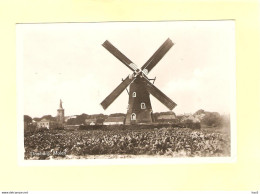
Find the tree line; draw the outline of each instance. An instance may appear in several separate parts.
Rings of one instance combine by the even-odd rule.
[[[203,115],[200,120],[200,124],[203,125],[212,127],[225,126],[229,126],[230,124],[230,120],[229,116],[223,115],[221,115],[217,112],[210,112],[200,109],[193,114],[194,117]],[[97,114],[89,115],[84,113],[80,115],[76,115],[76,116],[77,117],[68,119],[66,123],[68,125],[84,125],[86,119],[96,119],[96,123],[103,123],[105,119],[109,117],[113,117],[126,116],[126,114],[122,113],[116,113],[108,115],[101,114]],[[33,120],[37,122],[43,119],[46,119],[52,121],[56,121],[56,117],[54,117],[51,115],[45,115],[39,118],[40,117],[35,117],[33,118],[28,115],[24,115],[24,123],[27,125],[33,122],[31,121]],[[176,116],[174,112],[170,111],[167,112],[158,112],[153,114],[153,115],[156,121],[157,120],[156,118],[161,115],[172,115]],[[193,123],[194,121],[187,119],[182,123]],[[184,115],[183,115],[182,116],[178,116],[176,117],[180,122],[184,116],[185,117]]]

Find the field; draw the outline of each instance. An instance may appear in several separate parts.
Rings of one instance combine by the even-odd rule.
[[[194,130],[187,128],[163,128],[159,129],[116,130],[94,130],[90,131],[84,130],[50,130],[25,133],[24,137],[25,153],[25,159],[39,160],[58,159],[73,159],[77,158],[81,159],[96,158],[123,158],[152,157],[193,157],[230,156],[230,136],[229,129],[223,128],[203,128],[199,130]]]

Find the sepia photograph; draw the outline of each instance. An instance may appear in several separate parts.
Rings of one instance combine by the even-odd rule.
[[[260,29],[259,4],[258,0],[226,1],[181,1],[177,0],[149,1],[145,0],[107,1],[80,0],[34,1],[14,0],[0,2],[1,72],[0,70],[1,105],[0,120],[2,132],[0,136],[1,175],[0,189],[1,193],[45,193],[57,191],[62,193],[107,192],[179,192],[200,192],[242,191],[258,193],[260,177],[258,172],[260,161],[259,153],[260,79]]]
[[[18,105],[18,131],[19,157],[26,161],[45,160],[85,160],[114,159],[127,160],[150,159],[173,159],[208,158],[232,158],[235,154],[236,141],[235,112],[235,90],[236,86],[235,73],[235,22],[231,20],[221,20],[217,21],[172,21],[150,22],[116,22],[17,24],[16,29]]]

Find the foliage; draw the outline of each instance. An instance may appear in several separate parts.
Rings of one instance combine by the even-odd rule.
[[[32,123],[32,118],[30,116],[26,115],[24,115],[24,122],[27,123]]]
[[[89,117],[89,115],[85,114],[80,114],[82,115],[77,115],[76,118],[72,118],[68,119],[67,124],[70,125],[77,125],[84,124],[86,119],[90,118]]]
[[[127,115],[123,113],[112,113],[114,114],[110,114],[109,117],[125,117]]]
[[[26,115],[24,115],[24,130],[33,130],[34,126],[32,123],[32,118],[30,116]]]
[[[215,127],[218,126],[222,126],[222,120],[220,114],[216,112],[207,112],[206,114],[201,121],[201,123],[207,126]]]
[[[37,126],[31,123],[29,124],[24,123],[24,133],[31,132],[35,132],[37,127],[35,127]]]
[[[136,155],[157,155],[190,157],[199,156],[230,156],[230,136],[224,133],[208,131],[206,130],[193,130],[186,128],[182,129],[169,127],[168,128],[152,129],[147,129],[107,130],[98,130],[88,131],[82,130],[76,131],[54,130],[48,130],[25,134],[25,159],[50,159],[50,156],[44,156],[32,157],[31,152],[47,152],[52,153],[55,151],[66,153],[65,155],[81,156],[94,155],[125,154]]]
[[[51,115],[45,115],[43,116],[42,116],[40,120],[45,119],[52,121],[56,121],[56,117],[54,117]]]
[[[42,119],[38,117],[34,117],[33,120],[35,120],[37,122],[41,120]]]
[[[230,128],[230,119],[229,115],[221,115],[221,125],[224,127]]]
[[[188,119],[184,121],[181,126],[193,129],[200,129],[201,128],[201,124],[197,122],[193,122],[192,120]]]
[[[46,119],[52,121],[56,121],[56,117],[54,117],[51,115],[45,115],[39,118],[40,117],[34,117],[33,120],[35,120],[37,122],[41,121],[42,119]]]
[[[193,114],[196,115],[205,114],[206,112],[202,109],[201,109],[197,111]]]
[[[90,115],[86,114],[82,113],[84,114],[78,115],[77,114],[76,118],[72,118],[68,119],[67,124],[70,125],[83,125],[85,124],[85,120],[88,119],[94,119],[96,118],[98,123],[103,122],[107,117],[107,115],[99,114]]]
[[[166,124],[160,123],[162,124],[154,124],[136,125],[81,125],[79,126],[79,130],[105,130],[103,131],[112,130],[135,130],[150,129],[154,129],[172,127],[181,127],[177,124]]]

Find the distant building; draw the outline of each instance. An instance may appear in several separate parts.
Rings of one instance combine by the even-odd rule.
[[[41,128],[54,129],[64,127],[65,118],[64,115],[64,110],[62,106],[62,102],[60,99],[60,106],[58,110],[57,108],[57,115],[56,119],[51,116],[52,115],[44,116],[47,118],[44,118],[39,121],[38,121],[35,119],[32,120],[33,125],[36,125],[37,128]]]
[[[175,123],[177,120],[177,118],[175,114],[169,114],[165,115],[161,114],[163,115],[158,115],[157,118],[157,122],[162,123]]]
[[[40,120],[42,121],[37,122],[37,128],[42,128],[53,129],[58,127],[59,126],[57,122],[48,120],[44,118],[45,119]]]
[[[158,115],[157,119],[159,120],[166,119],[164,120],[169,120],[176,119],[176,116],[174,115]]]
[[[97,119],[95,118],[91,119],[85,119],[85,124],[88,125],[96,125],[97,123]]]
[[[60,106],[58,110],[57,108],[57,121],[60,126],[63,126],[65,121],[64,112],[64,110],[62,106],[62,102],[60,99]]]
[[[108,117],[104,122],[103,124],[106,125],[123,125],[125,121],[125,117]]]

